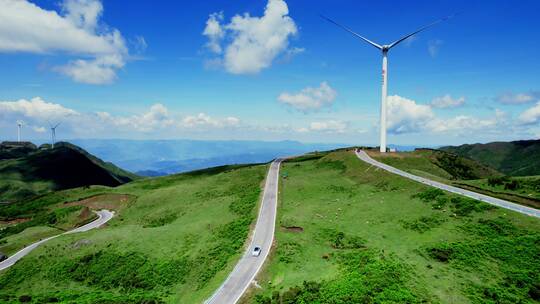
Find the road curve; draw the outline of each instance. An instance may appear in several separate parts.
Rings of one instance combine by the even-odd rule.
[[[42,244],[52,239],[65,234],[70,234],[74,233],[83,232],[99,227],[108,221],[114,216],[114,212],[106,210],[102,210],[96,212],[98,219],[78,228],[60,234],[46,238],[27,246],[5,260],[0,263],[0,271],[10,267],[16,263],[19,260],[28,254],[33,250]]]
[[[262,266],[270,251],[274,237],[275,223],[277,208],[278,186],[280,165],[283,159],[277,159],[271,163],[267,176],[263,194],[263,197],[258,217],[253,234],[251,243],[233,270],[224,282],[215,292],[210,298],[205,301],[206,304],[233,304],[237,302],[248,288]],[[251,253],[254,246],[261,246],[261,254],[257,257],[253,257]]]
[[[408,173],[372,159],[364,150],[356,150],[356,156],[365,162],[383,169],[387,171],[416,181],[421,183],[447,191],[469,197],[493,205],[527,215],[540,218],[540,210],[528,207],[482,194],[434,181]]]

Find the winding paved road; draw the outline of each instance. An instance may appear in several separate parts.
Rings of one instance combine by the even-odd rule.
[[[96,211],[98,219],[80,227],[58,235],[53,236],[46,238],[27,246],[16,253],[4,261],[0,262],[0,271],[10,267],[16,263],[19,260],[28,254],[33,250],[42,244],[52,239],[65,234],[70,234],[74,233],[83,232],[99,227],[108,221],[114,216],[114,212],[106,210]]]
[[[411,174],[393,167],[377,161],[371,158],[365,151],[357,150],[356,154],[361,160],[390,172],[416,181],[421,183],[447,191],[469,197],[493,205],[534,217],[540,218],[540,210],[528,207],[507,201],[474,192],[460,188],[448,185]]]
[[[284,159],[276,159],[271,165],[266,180],[262,202],[251,242],[249,246],[233,270],[222,285],[216,291],[205,303],[210,304],[233,304],[237,302],[248,288],[262,266],[270,251],[274,237],[275,223],[277,208],[278,185],[280,164]],[[251,255],[252,249],[256,246],[261,247],[261,253],[257,258]]]

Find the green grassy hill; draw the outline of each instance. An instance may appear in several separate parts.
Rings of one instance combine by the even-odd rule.
[[[165,177],[138,180],[117,187],[93,186],[55,192],[21,203],[17,209],[0,205],[0,214],[5,213],[23,215],[38,209],[44,214],[75,207],[95,209],[105,208],[115,210],[117,214],[105,227],[78,234],[65,235],[50,241],[37,249],[10,268],[0,273],[0,303],[19,303],[21,299],[33,303],[199,303],[212,294],[233,268],[243,249],[250,227],[254,221],[262,187],[267,169],[266,165],[248,166],[226,166]],[[40,224],[3,238],[0,233],[0,246],[16,247],[60,230],[63,226],[45,221]],[[63,228],[70,224],[65,219]]]
[[[4,144],[0,145],[0,202],[13,202],[27,199],[52,191],[92,185],[117,186],[135,179],[139,177],[103,161],[89,154],[82,149],[68,143],[59,143],[52,149],[39,149],[30,144],[20,146]]]
[[[505,177],[500,173],[474,160],[448,152],[428,149],[421,149],[411,152],[388,153],[382,154],[373,150],[367,151],[374,159],[408,172],[445,183],[488,195],[511,201],[536,208],[540,208],[540,176],[518,177]]]
[[[540,175],[540,140],[522,140],[524,141],[502,142],[495,142],[484,144],[476,144],[456,146],[449,146],[440,148],[441,150],[450,152],[479,161],[484,164],[494,168],[505,174],[513,176],[517,176]]]
[[[502,175],[494,169],[488,166],[482,164],[469,158],[459,156],[455,154],[431,149],[418,149],[411,152],[387,153],[380,153],[374,150],[368,150],[370,156],[389,165],[399,168],[408,172],[430,178],[452,180],[467,180],[484,178]]]
[[[540,301],[540,263],[540,220],[469,199],[449,194],[375,168],[359,160],[352,151],[341,151],[285,161],[281,172],[279,209],[274,250],[264,271],[257,279],[262,289],[253,289],[243,303],[533,303]],[[429,174],[448,174],[441,171]]]

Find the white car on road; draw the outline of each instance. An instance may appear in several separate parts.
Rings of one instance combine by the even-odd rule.
[[[252,254],[253,257],[257,257],[259,256],[261,252],[261,248],[259,246],[255,246],[253,249]]]

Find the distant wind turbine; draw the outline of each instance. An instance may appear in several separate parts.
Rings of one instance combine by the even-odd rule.
[[[411,33],[406,35],[395,41],[387,45],[380,45],[376,43],[371,41],[348,28],[322,15],[321,17],[331,23],[341,28],[350,33],[356,37],[364,41],[382,51],[383,62],[382,63],[382,91],[381,106],[380,121],[381,125],[380,130],[380,152],[386,152],[386,110],[387,88],[387,61],[388,51],[392,48],[405,40],[422,31],[439,23],[449,19],[455,16],[456,14],[437,20]]]
[[[56,140],[56,128],[61,124],[60,122],[53,126],[49,121],[49,125],[51,130],[51,148],[54,149],[54,147]]]
[[[17,136],[17,142],[21,142],[21,130],[24,123],[23,121],[19,120],[17,122],[18,131]]]

